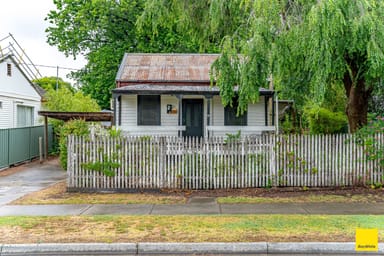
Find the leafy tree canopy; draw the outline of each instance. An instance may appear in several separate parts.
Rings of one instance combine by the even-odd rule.
[[[64,87],[57,90],[52,89],[48,89],[48,90],[44,97],[44,101],[43,108],[50,111],[67,112],[95,112],[100,111],[100,108],[94,99],[92,99],[89,95],[85,95],[80,91],[74,92],[67,88]],[[68,125],[65,125],[63,121],[55,119],[51,119],[50,122],[53,126],[56,133],[61,136],[60,145],[63,138],[62,133],[62,129],[66,129]],[[63,146],[66,148],[66,145]],[[59,150],[62,152],[62,149]]]
[[[42,88],[47,91],[50,90],[54,90],[64,88],[66,88],[72,92],[76,91],[75,90],[71,85],[69,82],[65,82],[62,78],[52,77],[45,77],[31,81],[34,83],[38,85]]]
[[[53,90],[51,89],[47,92],[45,96],[44,108],[50,111],[57,111],[80,112],[95,112],[100,111],[100,107],[97,105],[96,101],[89,96],[84,95],[81,91],[74,93],[69,89],[64,87],[57,90]]]
[[[234,94],[234,85],[238,86],[239,104],[239,112],[245,111],[248,102],[258,101],[259,87],[268,87],[271,82],[285,98],[293,98],[298,106],[304,106],[310,100],[319,105],[331,95],[327,94],[332,86],[342,85],[347,99],[346,111],[351,131],[355,131],[367,122],[368,103],[373,91],[382,86],[378,79],[384,75],[384,19],[384,1],[376,0],[232,0],[122,0],[118,1],[102,0],[85,1],[81,0],[54,0],[57,9],[49,13],[47,19],[52,25],[47,29],[49,43],[56,46],[67,55],[85,54],[88,60],[87,67],[73,75],[83,83],[82,91],[93,96],[103,108],[109,107],[110,89],[114,87],[114,77],[124,52],[215,52],[220,50],[222,55],[212,68],[212,77],[220,88],[224,104],[231,104]]]
[[[355,131],[367,122],[367,111],[368,101],[374,88],[379,86],[378,79],[384,75],[384,19],[384,1],[376,0],[358,0],[354,1],[344,0],[240,0],[236,1],[216,0],[173,0],[167,5],[162,1],[152,1],[147,7],[143,15],[150,16],[155,24],[167,22],[167,15],[176,15],[170,20],[181,20],[180,29],[186,29],[193,36],[203,41],[208,37],[214,35],[222,36],[222,56],[213,66],[213,78],[221,89],[224,104],[231,104],[234,93],[233,89],[235,85],[239,86],[239,103],[240,112],[245,110],[248,102],[257,100],[259,87],[267,87],[271,80],[277,89],[286,97],[293,98],[298,105],[304,105],[309,98],[319,105],[323,102],[329,87],[335,84],[343,84],[347,99],[347,114],[351,131]],[[209,24],[207,33],[202,33],[203,24]],[[187,5],[193,10],[181,11]],[[154,10],[160,10],[156,16]]]
[[[174,20],[172,24],[156,24],[156,32],[152,28],[152,21],[142,18],[138,30],[136,26],[138,17],[142,14],[144,7],[149,5],[149,1],[143,0],[122,0],[118,1],[104,0],[94,0],[90,1],[78,0],[53,0],[57,10],[51,10],[46,19],[50,22],[50,26],[47,30],[49,44],[54,45],[68,56],[76,57],[80,54],[84,54],[88,62],[82,71],[71,73],[82,85],[81,90],[95,99],[102,108],[109,108],[111,95],[110,91],[115,85],[115,77],[122,58],[125,52],[199,52],[199,44],[188,35],[177,30],[178,22]],[[214,45],[208,48],[218,51],[218,47]]]

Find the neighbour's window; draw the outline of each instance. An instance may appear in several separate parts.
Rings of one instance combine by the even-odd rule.
[[[137,118],[138,125],[160,125],[160,95],[138,95],[138,120]]]
[[[7,65],[7,74],[8,76],[12,76],[12,66],[9,62]]]
[[[29,106],[17,105],[17,127],[26,127],[33,126],[34,118],[34,108]]]
[[[238,101],[236,97],[233,101],[232,107],[228,105],[228,106],[225,107],[224,112],[224,124],[227,126],[246,126],[247,124],[247,112],[245,112],[241,115],[237,116]]]

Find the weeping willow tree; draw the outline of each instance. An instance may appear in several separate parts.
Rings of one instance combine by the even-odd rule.
[[[258,100],[259,88],[267,86],[272,80],[276,88],[287,96],[295,99],[299,104],[309,99],[319,104],[324,101],[325,94],[332,84],[343,84],[347,98],[346,112],[351,132],[355,131],[367,123],[368,103],[373,90],[380,86],[379,80],[384,74],[384,1],[378,0],[234,0],[147,0],[143,13],[139,19],[138,25],[151,23],[154,34],[160,25],[177,25],[179,31],[183,31],[200,44],[202,51],[209,42],[217,40],[221,41],[221,56],[212,66],[212,78],[220,88],[224,105],[232,104],[235,85],[238,89],[239,105],[239,113],[245,111],[248,103]]]

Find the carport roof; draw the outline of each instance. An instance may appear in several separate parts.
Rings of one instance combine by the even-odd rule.
[[[38,113],[39,115],[47,117],[61,120],[66,121],[78,119],[81,119],[87,121],[112,121],[113,119],[113,113],[111,112],[66,112],[46,111],[39,111]]]

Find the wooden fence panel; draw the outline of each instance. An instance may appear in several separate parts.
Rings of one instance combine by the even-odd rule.
[[[370,183],[382,183],[384,171],[378,160],[369,160],[367,155],[366,148],[357,144],[354,137],[350,135],[343,134],[339,135],[283,135],[279,136],[267,135],[230,140],[223,137],[201,138],[193,138],[136,136],[113,138],[96,136],[89,138],[85,137],[69,136],[68,141],[68,190],[118,190],[159,189],[163,188],[178,189],[208,189],[283,186],[304,187],[348,186]],[[384,138],[383,134],[376,134],[373,141],[382,147]]]

